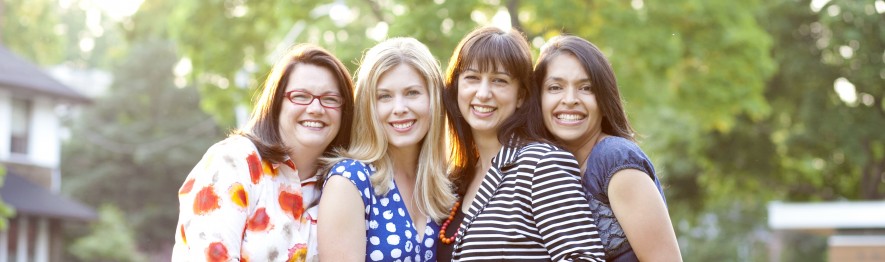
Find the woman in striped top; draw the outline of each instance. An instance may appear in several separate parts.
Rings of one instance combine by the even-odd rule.
[[[485,27],[475,30],[462,39],[451,58],[447,73],[444,100],[449,122],[449,131],[453,148],[451,178],[461,199],[453,208],[449,218],[443,224],[439,257],[440,261],[507,260],[515,259],[535,261],[566,260],[602,261],[603,254],[601,242],[580,184],[578,164],[572,154],[549,143],[549,135],[544,128],[539,107],[539,94],[533,82],[530,49],[525,37],[515,29],[505,30],[493,27]]]

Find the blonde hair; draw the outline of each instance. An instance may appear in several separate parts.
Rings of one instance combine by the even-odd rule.
[[[430,103],[430,128],[421,143],[414,196],[419,210],[436,221],[440,221],[448,217],[448,209],[455,200],[450,183],[447,177],[447,159],[445,143],[445,113],[442,101],[442,93],[444,84],[439,64],[426,46],[413,38],[399,37],[382,41],[367,51],[357,72],[355,103],[356,112],[349,150],[341,152],[339,158],[329,159],[330,164],[342,159],[349,158],[375,165],[376,173],[371,176],[371,182],[377,195],[387,194],[393,181],[393,163],[388,153],[388,138],[384,132],[384,125],[376,117],[376,99],[377,85],[382,75],[400,65],[407,65],[413,68],[423,77],[428,90]]]

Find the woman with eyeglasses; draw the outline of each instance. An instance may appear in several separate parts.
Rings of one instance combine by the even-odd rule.
[[[446,163],[444,131],[445,114],[441,102],[443,83],[440,67],[426,46],[412,38],[392,38],[378,44],[367,52],[357,73],[356,88],[356,121],[350,149],[342,152],[342,156],[330,161],[333,165],[323,189],[319,210],[319,250],[321,261],[436,261],[437,239],[441,221],[448,216],[448,205],[454,201],[446,175]]]
[[[226,139],[210,147],[185,180],[179,191],[180,211],[172,257],[172,261],[316,261],[316,208],[309,208],[317,199],[318,192],[317,185],[322,184],[320,157],[330,156],[333,149],[349,145],[353,115],[353,84],[346,68],[336,57],[320,47],[309,45],[297,45],[274,66],[266,81],[253,109],[250,121],[245,128],[235,131]]]

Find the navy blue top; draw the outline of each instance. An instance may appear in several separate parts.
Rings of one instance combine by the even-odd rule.
[[[366,261],[436,261],[436,253],[438,242],[436,237],[439,233],[440,225],[428,217],[422,238],[419,240],[416,228],[412,226],[412,221],[396,185],[391,180],[390,191],[384,195],[377,195],[369,179],[376,171],[375,166],[350,159],[337,162],[331,169],[329,177],[339,175],[350,180],[357,188],[360,193],[365,208],[366,234],[367,238],[366,247]]]
[[[609,136],[604,138],[594,146],[586,161],[586,172],[583,178],[584,189],[593,211],[592,215],[597,224],[605,252],[607,261],[639,261],[632,249],[623,230],[613,212],[607,190],[613,175],[619,171],[626,169],[635,169],[645,173],[653,180],[666,205],[666,201],[659,180],[656,175],[652,163],[642,150],[633,142],[621,137]]]

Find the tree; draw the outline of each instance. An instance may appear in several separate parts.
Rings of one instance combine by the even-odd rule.
[[[137,250],[135,233],[128,224],[125,215],[119,209],[112,205],[104,205],[99,210],[99,223],[92,225],[92,231],[89,235],[79,238],[70,246],[69,250],[74,256],[83,261],[126,261],[131,262],[146,261],[146,257]]]
[[[171,43],[156,40],[133,44],[132,52],[114,72],[115,78],[108,94],[98,99],[73,122],[72,139],[64,145],[62,168],[68,176],[62,189],[91,206],[114,205],[127,214],[128,221],[138,233],[137,243],[141,249],[151,251],[164,249],[172,245],[170,235],[177,221],[177,191],[189,171],[211,144],[222,139],[221,132],[211,117],[194,108],[200,98],[194,88],[178,88],[173,85],[172,67],[178,59]]]

